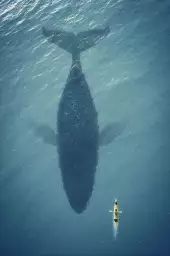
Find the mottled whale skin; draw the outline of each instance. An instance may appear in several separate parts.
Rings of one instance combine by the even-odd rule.
[[[80,63],[75,65],[73,63],[60,101],[57,119],[59,162],[65,191],[72,207],[76,212],[81,213],[86,207],[92,193],[96,168],[98,161],[99,135],[99,131],[97,113],[89,88],[81,68]]]
[[[44,35],[50,43],[54,43],[71,54],[72,56],[72,63],[67,80],[59,104],[57,116],[57,137],[50,127],[44,126],[38,131],[43,135],[45,141],[49,141],[50,144],[57,145],[59,158],[59,166],[61,171],[63,184],[67,197],[72,208],[78,213],[82,213],[86,208],[92,193],[94,184],[96,168],[98,163],[98,156],[99,144],[100,140],[104,145],[104,140],[99,138],[99,133],[98,116],[90,90],[81,66],[80,53],[92,47],[101,39],[107,36],[110,31],[109,27],[102,29],[95,29],[78,33],[76,35],[70,32],[66,32],[61,30],[50,30],[44,27],[42,29]],[[107,128],[102,132],[102,136],[106,134]],[[54,142],[54,137],[57,140]]]

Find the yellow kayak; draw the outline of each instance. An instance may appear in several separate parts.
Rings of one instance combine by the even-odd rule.
[[[118,231],[119,219],[119,214],[123,212],[119,211],[118,202],[116,198],[114,201],[113,210],[108,211],[113,213],[113,227],[114,235],[115,239],[116,239]]]
[[[116,199],[115,200],[113,208],[113,212],[114,224],[115,228],[118,228],[119,217],[118,214],[119,214],[118,209],[118,203]]]

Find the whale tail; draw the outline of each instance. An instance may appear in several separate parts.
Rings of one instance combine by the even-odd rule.
[[[109,34],[110,30],[109,26],[106,27],[102,29],[94,29],[86,31],[80,32],[76,34],[62,30],[54,29],[56,30],[50,30],[44,27],[42,27],[42,31],[44,35],[48,40],[51,43],[53,43],[57,45],[61,48],[72,54],[73,59],[77,58],[77,56],[79,56],[81,52],[85,51],[97,44],[98,42]]]

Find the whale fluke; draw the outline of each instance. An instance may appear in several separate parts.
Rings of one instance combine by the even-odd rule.
[[[51,43],[53,43],[57,45],[61,48],[72,54],[76,52],[82,52],[90,48],[98,43],[101,39],[105,37],[109,34],[110,30],[109,26],[106,26],[108,27],[102,29],[98,28],[81,32],[80,32],[76,34],[62,30],[55,29],[53,30],[42,27],[42,31],[44,35],[48,40]]]

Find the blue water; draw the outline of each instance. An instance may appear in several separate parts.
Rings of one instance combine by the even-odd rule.
[[[0,5],[0,255],[108,255],[170,255],[169,239],[170,235],[170,140],[169,136],[170,124],[170,56],[169,52],[170,38],[170,1],[146,0],[140,1],[112,0],[90,1],[66,0],[26,0],[17,0],[13,1],[1,0]],[[125,129],[110,145],[100,148],[94,191],[87,208],[81,215],[76,214],[70,206],[64,191],[58,164],[58,156],[55,147],[43,143],[42,139],[36,136],[33,130],[35,124],[44,123],[49,124],[54,130],[56,126],[56,113],[61,94],[71,65],[71,56],[61,49],[45,40],[41,32],[41,26],[45,25],[50,28],[59,27],[73,32],[86,30],[107,23],[111,26],[111,34],[97,45],[81,55],[82,66],[90,87],[99,116],[99,123],[101,129],[110,122],[122,122],[126,123]],[[114,197],[118,198],[120,207],[123,212],[120,221],[117,239],[113,240],[112,217],[108,211],[112,207]]]

